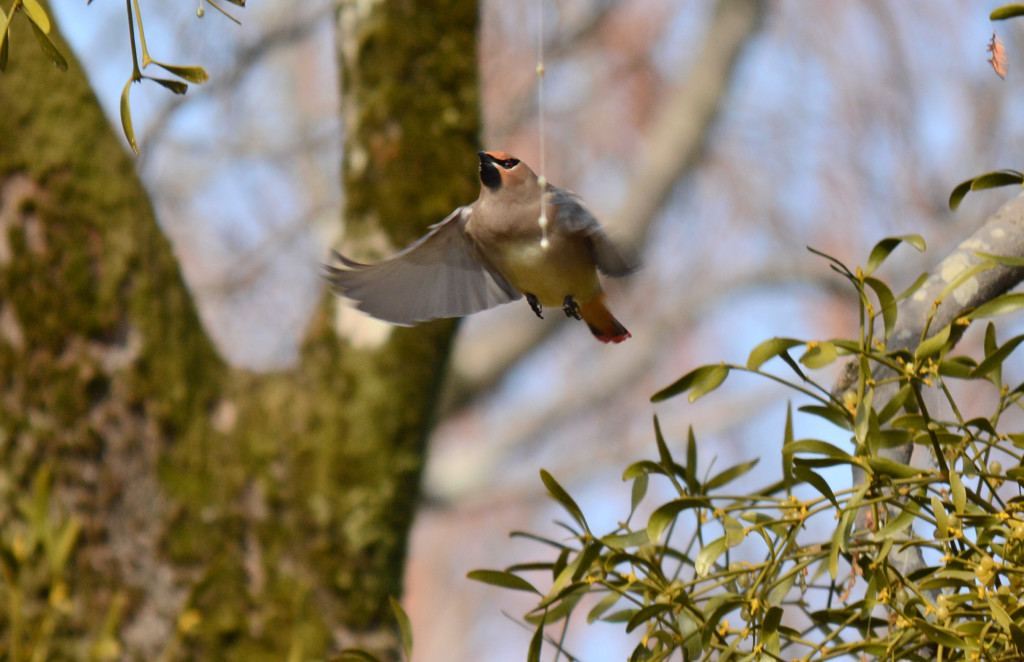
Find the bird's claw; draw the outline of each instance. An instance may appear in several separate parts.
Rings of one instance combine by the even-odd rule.
[[[579,304],[573,299],[572,295],[567,295],[564,300],[563,306],[562,308],[567,317],[573,318],[577,320],[581,320],[580,311],[579,313],[580,308]]]
[[[532,294],[526,294],[526,299],[530,306],[532,310],[538,318],[543,319],[542,310],[541,306],[536,296]]]

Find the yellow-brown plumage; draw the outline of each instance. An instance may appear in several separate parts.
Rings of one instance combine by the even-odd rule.
[[[474,204],[460,208],[432,229],[425,237],[387,261],[367,266],[337,255],[343,267],[328,267],[327,277],[339,293],[356,301],[358,308],[392,323],[407,325],[438,318],[463,316],[525,295],[539,317],[541,307],[562,307],[567,315],[583,318],[597,338],[605,342],[620,342],[631,335],[607,310],[597,272],[619,277],[636,269],[636,260],[611,242],[576,194],[551,185],[542,192],[537,176],[526,164],[502,152],[479,152],[481,192]],[[539,221],[543,196],[547,220],[546,243]]]

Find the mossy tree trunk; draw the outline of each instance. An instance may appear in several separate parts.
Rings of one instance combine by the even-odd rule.
[[[206,335],[118,134],[107,124],[81,70],[58,38],[72,67],[60,73],[43,54],[18,16],[7,70],[0,77],[0,646],[23,656],[46,645],[55,659],[120,656],[132,659],[280,660],[319,657],[353,644],[396,656],[387,596],[400,594],[407,534],[411,525],[428,431],[454,326],[449,322],[396,331],[385,345],[373,350],[352,348],[333,328],[335,302],[325,295],[295,370],[260,376],[231,369],[220,360]],[[380,229],[398,246],[475,195],[472,173],[479,126],[476,77],[476,7],[473,1],[453,0],[421,9],[413,2],[359,3],[359,15],[340,13],[346,116],[346,185],[349,229],[364,237]],[[61,541],[76,541],[66,557]]]

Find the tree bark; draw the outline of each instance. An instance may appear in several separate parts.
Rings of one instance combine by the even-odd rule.
[[[334,330],[334,302],[326,297],[313,322],[297,368],[273,375],[253,375],[226,367],[204,333],[168,242],[164,239],[120,137],[103,116],[82,72],[59,35],[51,35],[71,64],[67,73],[55,70],[17,15],[7,71],[0,75],[0,487],[0,570],[0,593],[24,597],[24,605],[0,604],[0,648],[19,634],[13,622],[56,614],[56,627],[43,643],[61,659],[81,658],[91,650],[131,659],[216,659],[273,660],[324,657],[353,644],[394,659],[398,649],[387,598],[401,593],[406,541],[414,512],[425,445],[455,324],[447,322],[396,331],[375,349],[355,349]],[[345,168],[348,227],[365,238],[379,227],[397,246],[475,195],[474,160],[479,124],[476,84],[476,3],[453,0],[424,10],[409,2],[357,3],[341,9],[343,44],[355,57],[343,63],[348,137]],[[81,530],[67,563],[55,568],[43,552],[46,534],[69,521]],[[38,493],[53,489],[45,521],[31,518],[25,503],[34,483]],[[47,613],[53,590],[59,584],[64,597]]]

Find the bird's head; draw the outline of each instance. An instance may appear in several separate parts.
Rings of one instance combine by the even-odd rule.
[[[484,187],[495,192],[503,187],[516,186],[526,183],[536,183],[536,176],[529,167],[518,159],[506,153],[498,151],[479,151],[478,155],[480,162],[480,180]]]

